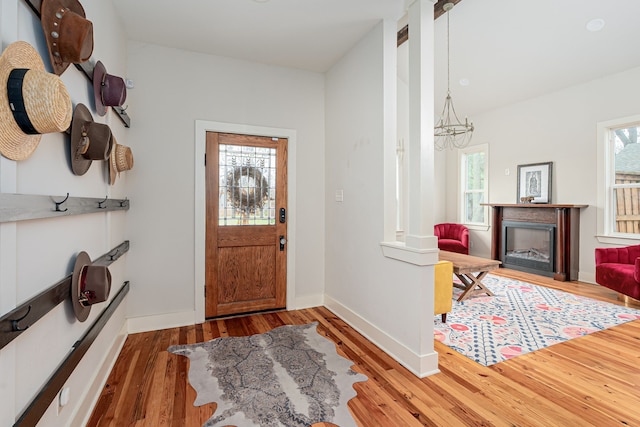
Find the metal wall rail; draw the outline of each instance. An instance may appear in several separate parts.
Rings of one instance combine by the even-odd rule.
[[[8,344],[55,307],[66,299],[70,298],[71,290],[72,274],[68,276],[36,296],[25,302],[0,318],[0,350]],[[99,265],[108,266],[129,250],[129,241],[127,240],[107,253],[98,258],[91,263],[94,265]]]
[[[98,318],[81,339],[74,344],[70,353],[54,373],[15,423],[13,427],[35,427],[43,415],[54,400],[75,368],[79,363],[128,292],[131,285],[126,281],[122,287],[107,307]]]

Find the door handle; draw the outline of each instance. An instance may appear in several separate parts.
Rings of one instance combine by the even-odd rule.
[[[285,245],[287,241],[284,235],[282,235],[279,237],[280,251],[284,251]]]

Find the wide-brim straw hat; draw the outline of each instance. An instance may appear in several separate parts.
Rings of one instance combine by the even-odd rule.
[[[71,296],[73,309],[77,319],[83,323],[88,317],[90,313],[92,305],[106,301],[109,295],[111,287],[111,276],[110,272],[106,266],[91,265],[92,261],[87,253],[83,251],[77,255],[72,276]]]
[[[119,176],[120,172],[131,170],[134,164],[134,160],[131,148],[117,143],[114,137],[114,145],[110,157],[109,166],[110,184],[114,185],[117,176]]]
[[[90,59],[93,49],[93,27],[92,22],[86,19],[85,11],[78,0],[41,0],[41,22],[48,49],[50,61],[55,74],[60,75],[66,70],[71,63],[83,63]]]
[[[80,103],[74,109],[71,127],[70,151],[72,171],[77,175],[84,175],[91,165],[94,160],[108,160],[113,147],[113,143],[114,139],[111,130],[108,125],[94,122],[93,117],[88,109],[85,105]]]
[[[0,153],[11,160],[23,160],[29,157],[37,147],[41,139],[42,134],[49,133],[62,132],[68,129],[72,115],[72,106],[70,97],[66,88],[60,78],[56,75],[46,72],[42,59],[36,50],[28,42],[18,41],[9,45],[0,57]],[[35,131],[25,131],[18,123],[11,108],[10,103],[16,108],[17,103],[10,100],[7,88],[9,77],[14,69],[27,69],[22,80],[21,98],[24,105],[24,111]]]
[[[98,61],[94,67],[92,79],[93,83],[94,94],[96,113],[101,116],[105,115],[108,107],[122,106],[126,99],[126,85],[123,78],[118,76],[112,75],[107,73],[106,68],[102,62]]]

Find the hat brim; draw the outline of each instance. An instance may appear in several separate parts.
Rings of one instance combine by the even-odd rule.
[[[103,104],[101,91],[102,89],[102,81],[106,73],[106,69],[104,65],[101,61],[97,61],[94,68],[92,80],[93,84],[95,104],[96,113],[100,116],[104,116],[106,113],[107,107]]]
[[[74,110],[71,127],[70,153],[72,170],[77,175],[84,175],[88,170],[92,163],[92,159],[87,159],[83,156],[78,154],[79,147],[82,141],[82,128],[85,123],[93,122],[94,121],[90,111],[84,104],[78,104]]]
[[[80,275],[83,267],[91,264],[91,260],[89,256],[86,252],[82,251],[77,255],[72,276],[71,296],[73,308],[76,317],[80,322],[84,322],[90,314],[91,306],[85,306],[80,303],[80,295],[81,291],[80,286]]]
[[[51,65],[54,73],[60,75],[67,69],[71,62],[65,62],[57,58],[52,54],[53,50],[52,47],[53,39],[50,32],[54,31],[53,24],[53,20],[48,18],[54,15],[59,8],[66,8],[79,15],[86,18],[85,12],[81,4],[76,0],[42,0],[41,5],[41,22],[48,49],[48,53]]]
[[[8,77],[12,70],[16,68],[22,68],[45,71],[44,64],[38,52],[28,43],[24,41],[18,41],[9,45],[0,56],[0,87],[5,88],[0,91],[0,121],[3,129],[0,132],[0,153],[4,156],[12,160],[23,160],[29,157],[35,150],[39,144],[42,134],[25,134],[16,123],[9,105],[7,90],[6,91]]]
[[[116,155],[118,143],[113,136],[113,146],[110,154],[109,163],[108,161],[109,166],[109,170],[110,184],[113,185],[115,184],[117,173],[117,162]]]

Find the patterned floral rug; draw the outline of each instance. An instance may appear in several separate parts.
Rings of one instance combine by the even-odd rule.
[[[197,393],[196,406],[213,402],[218,403],[214,415],[203,425],[209,427],[235,426],[242,427],[268,427],[273,426],[306,427],[319,422],[330,422],[343,427],[357,427],[347,407],[347,402],[357,395],[352,384],[369,379],[364,375],[351,370],[352,362],[337,354],[335,344],[316,332],[318,322],[305,325],[278,327],[266,333],[247,337],[218,338],[204,343],[172,346],[167,351],[190,358],[189,381]]]
[[[524,354],[575,338],[627,322],[640,319],[640,310],[620,306],[547,288],[516,280],[488,274],[483,281],[494,294],[493,297],[479,295],[460,302],[455,301],[461,291],[454,287],[454,298],[452,311],[447,315],[447,323],[442,323],[439,315],[435,317],[435,338],[460,353],[483,365],[488,366]]]

